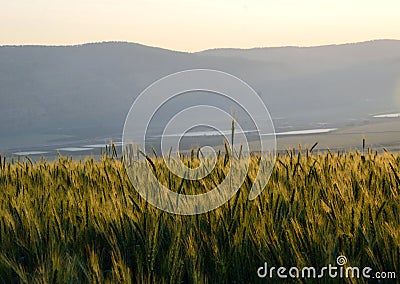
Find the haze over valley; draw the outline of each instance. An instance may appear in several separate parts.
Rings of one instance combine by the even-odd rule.
[[[0,152],[25,154],[34,151],[41,153],[63,151],[70,154],[88,149],[98,151],[99,146],[111,139],[120,142],[125,118],[134,99],[151,83],[169,74],[183,70],[200,68],[220,70],[234,75],[248,83],[260,96],[270,111],[277,133],[287,133],[278,137],[278,148],[295,147],[299,144],[313,145],[313,141],[319,141],[321,149],[358,147],[364,135],[371,146],[398,149],[400,142],[400,126],[398,114],[400,110],[400,40],[378,40],[360,43],[311,47],[294,47],[239,49],[215,49],[192,53],[179,52],[132,43],[118,42],[97,43],[74,46],[0,46],[0,148]],[[175,104],[171,103],[157,121],[162,122],[172,113],[187,105],[192,105],[208,99],[208,94],[201,94]],[[301,132],[321,129],[322,134]],[[162,127],[155,122],[153,128]],[[231,124],[227,121],[227,131]],[[225,104],[216,100],[216,104]]]

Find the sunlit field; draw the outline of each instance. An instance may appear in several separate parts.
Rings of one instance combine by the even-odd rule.
[[[74,161],[70,158],[60,156],[56,161],[48,162],[44,160],[33,162],[28,159],[13,160],[2,157],[0,164],[0,282],[11,283],[251,283],[269,280],[257,277],[257,268],[267,262],[269,266],[300,267],[309,266],[320,267],[335,263],[339,255],[347,256],[349,266],[370,267],[377,271],[400,271],[400,155],[391,153],[332,152],[314,153],[307,150],[295,150],[279,155],[267,186],[260,196],[251,201],[247,198],[257,169],[257,157],[252,158],[250,170],[239,192],[227,203],[215,210],[201,215],[183,216],[166,213],[150,205],[132,188],[121,159],[112,154],[105,155],[98,161],[89,158],[83,161]],[[228,155],[222,155],[210,177],[201,181],[184,181],[170,174],[160,159],[151,158],[160,181],[180,192],[189,193],[207,190],[224,179],[229,169],[226,162]],[[198,164],[196,156],[187,155],[185,163]],[[299,283],[311,281],[306,279],[292,280]],[[322,279],[326,282],[339,280]],[[353,279],[342,279],[350,283]],[[361,282],[367,279],[356,279]]]

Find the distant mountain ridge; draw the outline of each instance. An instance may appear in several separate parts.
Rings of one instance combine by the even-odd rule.
[[[168,74],[188,69],[199,68],[216,69],[230,73],[249,83],[260,95],[269,108],[273,117],[284,117],[289,125],[323,122],[335,124],[346,123],[352,119],[363,120],[371,113],[400,110],[400,106],[396,98],[400,83],[400,40],[380,40],[353,44],[314,47],[281,47],[245,49],[215,49],[192,53],[174,51],[132,43],[116,42],[92,43],[73,46],[0,46],[0,147],[5,145],[1,138],[18,137],[30,134],[64,134],[76,137],[97,137],[121,133],[125,117],[135,97],[151,83]]]

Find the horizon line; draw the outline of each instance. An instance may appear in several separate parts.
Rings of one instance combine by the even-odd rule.
[[[214,47],[206,49],[195,51],[186,51],[171,49],[159,46],[143,44],[138,42],[117,40],[110,40],[100,41],[86,42],[74,44],[8,44],[0,45],[0,48],[5,47],[79,47],[87,45],[104,44],[117,43],[132,44],[139,45],[145,47],[153,48],[171,51],[175,52],[188,53],[200,53],[205,51],[214,50],[225,50],[229,49],[242,50],[263,49],[274,48],[313,48],[320,47],[339,46],[368,43],[383,41],[400,41],[400,39],[388,38],[382,38],[380,39],[373,39],[361,41],[340,43],[335,43],[316,45],[292,45],[270,46],[258,46],[245,48],[237,47]]]

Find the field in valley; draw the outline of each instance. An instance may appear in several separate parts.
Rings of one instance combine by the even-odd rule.
[[[98,161],[91,159],[77,161],[61,156],[53,162],[24,160],[14,161],[1,157],[0,162],[0,282],[12,283],[255,283],[268,280],[257,277],[257,269],[266,262],[271,266],[298,267],[335,265],[338,255],[347,256],[348,262],[345,266],[371,267],[375,271],[400,271],[400,155],[394,153],[330,152],[316,153],[294,150],[278,156],[274,170],[267,186],[261,195],[251,202],[247,197],[255,176],[255,170],[250,171],[238,193],[226,204],[208,213],[192,216],[173,215],[159,210],[146,203],[132,187],[125,172],[124,164],[117,158],[105,155]],[[175,189],[188,194],[198,190],[205,191],[222,181],[229,170],[224,162],[231,157],[222,155],[211,175],[202,182],[182,180],[169,174],[163,163],[156,159],[152,160],[160,179]],[[185,163],[197,163],[196,157],[187,156]],[[257,168],[257,157],[252,158],[253,169]],[[311,279],[294,279],[293,282],[307,282]],[[342,280],[349,283],[355,282],[354,278]],[[338,281],[324,277],[323,282]]]

